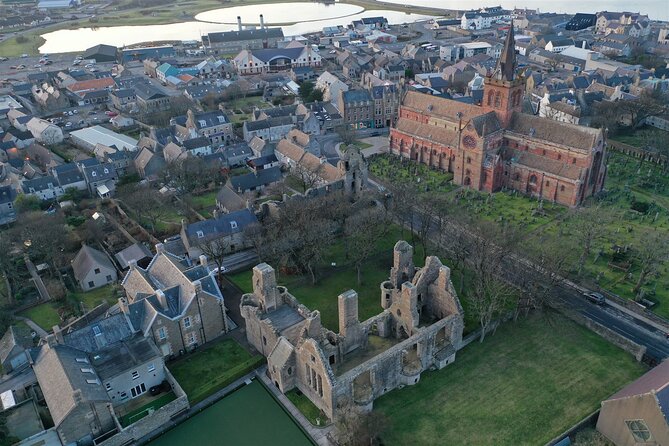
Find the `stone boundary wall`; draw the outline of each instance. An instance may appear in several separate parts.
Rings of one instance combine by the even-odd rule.
[[[565,315],[580,325],[584,326],[590,330],[598,334],[608,341],[633,355],[637,361],[641,361],[646,351],[646,347],[638,344],[630,340],[602,325],[577,313],[567,312]]]
[[[141,419],[127,427],[122,429],[114,436],[100,443],[99,446],[122,446],[134,444],[140,438],[163,426],[170,424],[173,418],[179,414],[187,411],[190,407],[187,396],[181,387],[165,366],[165,375],[168,381],[171,385],[177,399],[160,408],[151,414]]]
[[[638,158],[660,165],[665,165],[668,161],[666,157],[662,155],[634,146],[614,140],[608,140],[607,143],[609,149],[629,155]]]
[[[589,426],[595,426],[601,409],[597,409],[596,411],[590,414],[573,426],[544,445],[547,446],[553,446],[557,444],[566,438],[576,433]]]

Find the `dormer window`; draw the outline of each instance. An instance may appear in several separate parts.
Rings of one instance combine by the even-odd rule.
[[[238,226],[236,221],[232,221],[231,220],[230,225],[232,229],[237,229]]]
[[[99,327],[99,326],[96,325],[92,327],[93,331],[95,336],[99,336],[102,335],[101,331]]]
[[[93,171],[91,174],[92,177],[96,177],[97,176],[97,172]]]
[[[107,174],[109,173],[109,170],[106,168],[104,168],[104,173]]]
[[[204,238],[204,234],[203,231],[197,231],[197,234],[198,238]]]

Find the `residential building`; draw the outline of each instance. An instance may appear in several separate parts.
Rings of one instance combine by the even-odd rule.
[[[669,361],[665,361],[654,368],[601,403],[600,413],[597,422],[597,430],[616,446],[656,445],[669,444]]]
[[[17,195],[16,191],[10,186],[0,186],[0,225],[6,225],[15,221],[17,216],[15,207],[14,206],[14,201]]]
[[[52,176],[48,175],[48,176],[34,178],[29,180],[24,180],[21,186],[24,194],[35,196],[43,201],[54,200],[59,197],[64,193],[57,180]]]
[[[88,188],[89,192],[92,196],[97,196],[101,198],[109,198],[115,191],[118,178],[118,174],[113,164],[109,163],[98,163],[94,165],[80,167]]]
[[[316,80],[315,87],[323,92],[323,100],[327,102],[332,102],[336,103],[338,100],[340,91],[348,91],[349,88],[347,84],[342,81],[335,75],[325,70]]]
[[[233,60],[233,65],[236,71],[241,75],[245,75],[269,73],[274,73],[282,71],[288,71],[297,67],[320,67],[321,63],[321,55],[309,45],[304,45],[298,41],[294,41],[284,48],[247,50],[242,50]]]
[[[231,141],[234,137],[232,124],[226,115],[223,111],[218,111],[198,113],[188,110],[187,115],[175,118],[173,118],[172,123],[183,129],[189,134],[191,138],[200,137],[205,137],[209,139],[213,147],[217,147]]]
[[[10,325],[6,332],[0,340],[0,362],[4,374],[8,374],[21,369],[29,365],[30,361],[30,351],[34,345],[33,340],[27,327],[26,328]]]
[[[283,175],[279,167],[271,167],[271,168],[260,170],[256,172],[251,172],[247,174],[231,176],[228,181],[227,186],[238,194],[243,194],[249,192],[261,192],[265,187],[283,180]]]
[[[275,142],[286,136],[295,126],[294,120],[288,116],[283,116],[274,118],[272,117],[265,119],[250,121],[245,121],[243,125],[243,136],[245,141],[250,142],[255,136],[270,142]]]
[[[511,11],[501,9],[501,7],[495,7],[493,8],[483,8],[479,10],[465,11],[461,17],[461,22],[460,27],[465,30],[479,30],[491,28],[493,25],[502,21],[511,21]]]
[[[35,140],[42,144],[51,145],[60,144],[63,140],[63,133],[61,128],[43,119],[33,117],[26,125],[28,131],[34,136]]]
[[[107,285],[117,280],[117,272],[113,264],[106,254],[88,245],[83,245],[77,255],[72,262],[72,266],[75,278],[83,290],[87,291]]]
[[[200,246],[210,243],[222,243],[226,252],[233,252],[241,250],[248,247],[248,242],[244,234],[244,230],[249,226],[258,222],[257,218],[251,210],[245,208],[240,210],[235,211],[225,214],[216,214],[214,218],[189,224],[183,221],[181,231],[181,238],[191,258],[197,258],[202,252]]]
[[[163,170],[167,164],[165,158],[160,154],[148,147],[142,147],[133,161],[134,167],[138,175],[145,179],[156,179]]]
[[[348,126],[354,129],[373,128],[375,124],[374,119],[374,103],[370,94],[367,90],[351,90],[347,91],[340,91],[338,103],[338,108],[343,118],[344,123]]]
[[[227,331],[228,324],[223,296],[216,282],[214,273],[209,270],[205,256],[200,256],[200,265],[193,266],[190,258],[183,259],[167,252],[162,244],[157,244],[156,255],[145,270],[131,261],[129,270],[122,282],[127,296],[119,300],[120,308],[129,319],[133,330],[141,332],[144,337],[152,338],[158,347],[163,357],[182,354],[216,338]]]

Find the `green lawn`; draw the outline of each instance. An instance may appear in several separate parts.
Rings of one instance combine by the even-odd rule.
[[[116,304],[116,294],[114,285],[109,285],[86,292],[71,293],[71,298],[76,304],[79,309],[82,302],[86,311],[89,311],[101,304],[106,300],[110,305]]]
[[[230,339],[224,339],[212,345],[192,353],[169,364],[168,367],[187,395],[192,405],[198,402],[231,383],[260,365],[265,359],[259,355],[253,356],[234,340]]]
[[[424,373],[417,385],[393,391],[374,402],[375,409],[388,416],[389,428],[384,437],[384,444],[528,445],[544,444],[598,408],[602,400],[645,372],[645,368],[629,355],[588,330],[559,315],[550,326],[543,316],[534,315],[515,323],[507,323],[482,344],[474,342],[458,353],[455,363],[440,371]]]
[[[189,199],[191,205],[195,210],[206,218],[212,218],[213,216],[212,212],[216,205],[216,199],[218,194],[218,190],[214,190],[200,195],[192,195]]]
[[[46,331],[49,333],[54,325],[59,325],[61,321],[55,304],[51,302],[46,302],[23,311],[18,314],[20,316],[26,317],[30,319]]]
[[[322,426],[328,423],[328,419],[307,397],[296,389],[294,389],[285,394],[285,395],[298,409],[309,421],[313,425],[318,426]]]
[[[382,180],[391,180],[396,183],[403,183],[412,185],[416,188],[417,192],[450,192],[457,188],[452,184],[453,174],[432,169],[427,166],[420,164],[391,155],[384,154],[372,157],[369,162],[369,172],[374,176]]]

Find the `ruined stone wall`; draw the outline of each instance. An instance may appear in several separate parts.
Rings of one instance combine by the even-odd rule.
[[[296,350],[296,387],[304,394],[320,409],[331,419],[334,419],[333,375],[332,371],[327,364],[328,359],[323,356],[321,350],[313,340],[308,339]]]

